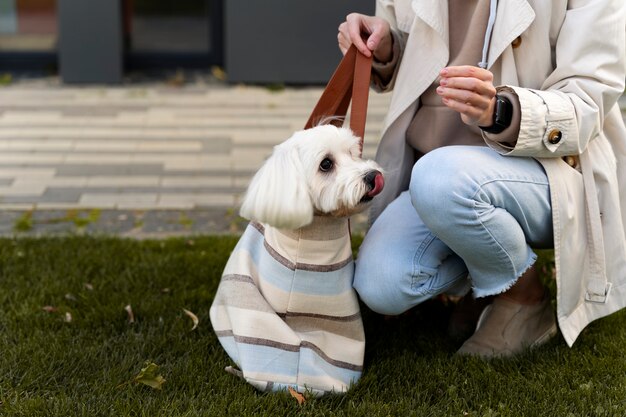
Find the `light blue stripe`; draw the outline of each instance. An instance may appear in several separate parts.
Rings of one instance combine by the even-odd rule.
[[[334,379],[341,381],[348,386],[351,382],[355,382],[361,377],[361,371],[356,371],[338,367],[331,364],[324,360],[313,350],[306,348],[302,348],[300,351],[300,355],[299,370],[301,374],[315,376],[327,375]]]
[[[275,375],[282,375],[293,379],[297,373],[299,357],[299,352],[292,352],[266,346],[238,343],[237,347],[240,361],[239,366],[246,372],[252,372],[267,373]],[[219,338],[223,340],[229,338]]]
[[[266,346],[255,345],[240,343],[235,343],[233,337],[220,337],[220,341],[233,360],[246,372],[265,373],[293,378],[299,373],[301,378],[308,376],[328,376],[345,384],[356,383],[361,376],[361,372],[337,367],[327,362],[317,355],[315,351],[305,347],[301,348],[299,352],[291,352]],[[236,351],[235,355],[230,353]],[[235,358],[239,357],[240,361]]]
[[[241,368],[241,365],[239,359],[239,354],[237,344],[234,340],[234,337],[219,337],[218,339],[224,349],[230,358]]]
[[[313,295],[337,295],[349,291],[352,287],[352,279],[354,271],[354,263],[349,263],[339,270],[328,272],[320,272],[297,270],[295,274],[296,278],[293,283],[294,272],[274,259],[265,249],[263,237],[259,231],[249,225],[236,247],[234,251],[244,251],[249,253],[258,270],[263,271],[263,277],[264,281],[283,291]]]

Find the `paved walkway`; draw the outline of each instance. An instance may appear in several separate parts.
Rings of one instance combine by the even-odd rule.
[[[54,77],[35,80],[21,80],[0,90],[0,235],[49,235],[79,233],[110,234],[141,237],[239,232],[246,222],[237,216],[236,208],[250,178],[274,147],[302,127],[322,91],[321,87],[281,89],[277,91],[262,87],[228,86],[218,82],[201,80],[176,86],[163,82],[133,83],[120,87],[62,87]],[[373,157],[390,96],[371,92],[364,151],[365,157]],[[353,220],[353,230],[360,231],[366,222],[363,215]]]
[[[214,82],[193,82],[181,87],[160,83],[133,84],[121,87],[78,87],[60,86],[54,78],[30,81],[22,80],[0,90],[0,234],[34,235],[82,232],[109,233],[134,236],[156,236],[176,234],[238,232],[244,222],[237,217],[235,208],[251,177],[271,151],[272,147],[290,136],[293,131],[302,128],[322,91],[322,87],[273,90],[261,87],[228,86]],[[373,157],[389,96],[371,93],[364,152],[366,157]]]

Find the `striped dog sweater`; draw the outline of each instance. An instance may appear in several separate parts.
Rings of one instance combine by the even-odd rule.
[[[332,392],[344,392],[361,376],[365,343],[363,327],[356,294],[352,287],[354,267],[347,219],[316,216],[312,224],[296,230],[283,230],[253,222],[249,224],[228,260],[210,311],[210,318],[215,332],[224,349],[241,371],[233,371],[258,389],[264,391],[284,390],[290,387],[300,392],[309,391],[316,395]]]

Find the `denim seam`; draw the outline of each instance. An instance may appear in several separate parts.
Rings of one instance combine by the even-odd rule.
[[[440,293],[442,289],[452,287],[461,279],[467,276],[467,272],[463,272],[450,281],[445,285],[435,287],[431,287],[428,291],[418,291],[417,286],[416,277],[422,275],[421,265],[420,261],[428,247],[438,238],[432,233],[428,231],[428,237],[424,239],[416,251],[413,257],[413,272],[411,278],[411,290],[421,296],[434,293],[436,294]],[[442,264],[449,256],[441,260]]]
[[[428,233],[428,237],[422,240],[422,242],[416,251],[413,257],[413,268],[411,280],[411,290],[416,291],[415,286],[416,288],[416,277],[421,273],[421,269],[419,261],[423,255],[423,254],[426,249],[434,240],[437,237],[429,231]]]

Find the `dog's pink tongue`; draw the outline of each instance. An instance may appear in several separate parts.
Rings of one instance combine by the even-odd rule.
[[[373,197],[379,194],[382,190],[384,186],[384,179],[383,175],[379,173],[375,178],[374,181],[374,185],[373,189],[368,192],[367,195],[369,197]]]

